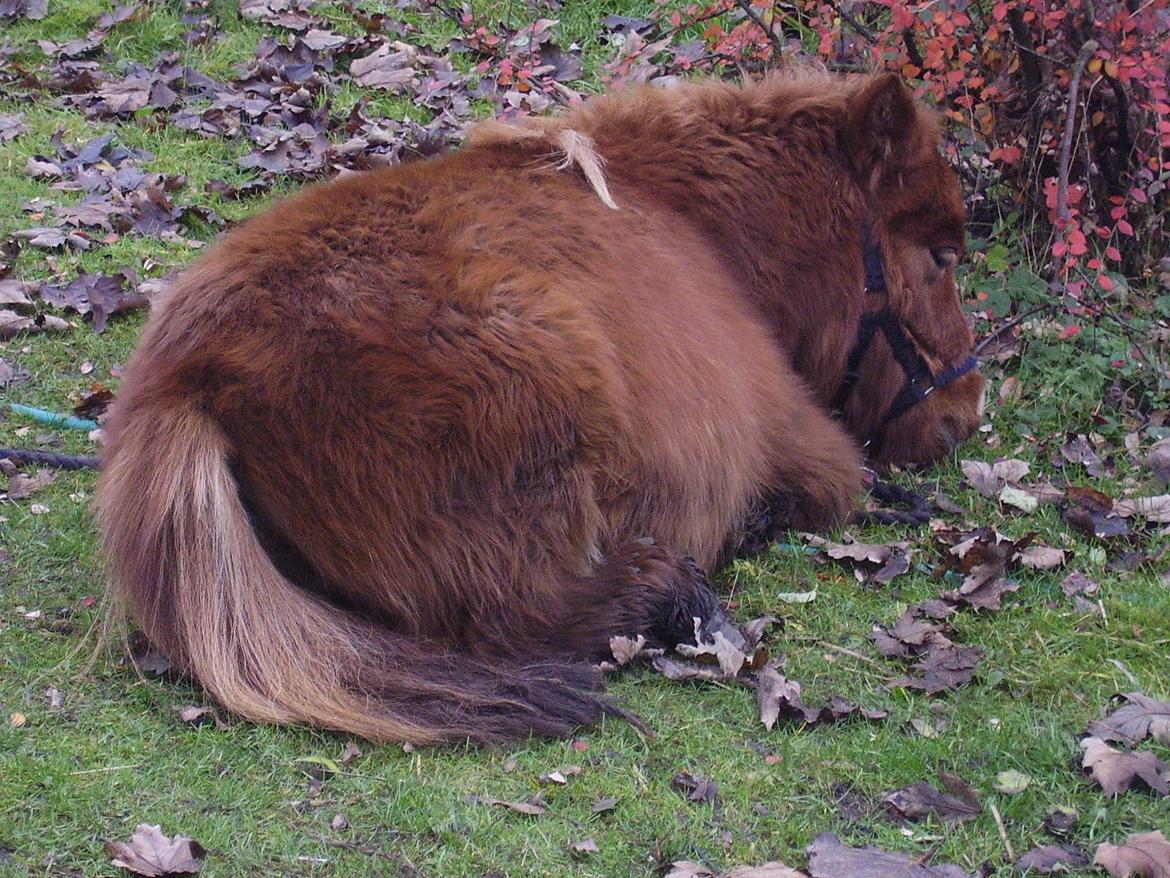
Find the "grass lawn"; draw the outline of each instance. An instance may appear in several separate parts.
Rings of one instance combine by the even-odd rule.
[[[928,492],[941,491],[966,511],[939,515],[952,528],[989,527],[1066,551],[1062,567],[1011,573],[1019,588],[994,612],[961,611],[953,620],[957,640],[986,650],[972,683],[932,696],[887,685],[904,667],[879,655],[869,637],[875,623],[890,625],[909,607],[959,583],[933,574],[943,553],[929,529],[871,525],[851,530],[864,542],[908,541],[914,551],[910,571],[886,585],[860,584],[852,569],[804,549],[796,536],[757,558],[737,562],[720,576],[741,620],[771,612],[785,621],[769,645],[812,703],[838,694],[889,717],[806,727],[783,720],[770,732],[759,722],[752,691],[727,685],[670,682],[643,668],[615,675],[609,691],[646,720],[653,737],[612,719],[564,741],[533,740],[508,747],[420,749],[360,744],[361,756],[342,761],[348,738],[305,729],[256,726],[222,714],[219,722],[185,723],[179,710],[212,703],[190,683],[137,674],[111,649],[92,659],[103,582],[91,512],[94,474],[66,472],[33,496],[0,504],[0,876],[114,875],[102,841],[125,840],[142,821],[195,838],[208,849],[206,875],[659,876],[673,860],[694,859],[718,870],[775,859],[803,868],[806,847],[819,832],[974,870],[986,862],[997,876],[1016,872],[1008,856],[1055,840],[1043,823],[1057,805],[1078,812],[1067,842],[1086,851],[1136,832],[1170,829],[1170,799],[1139,788],[1110,799],[1081,772],[1079,739],[1119,692],[1170,698],[1170,585],[1164,525],[1138,526],[1133,540],[1098,540],[1068,526],[1056,504],[1026,514],[970,488],[958,459],[1022,458],[1032,466],[1026,481],[1094,487],[1113,496],[1164,494],[1141,461],[1145,449],[1170,433],[1157,418],[1136,418],[1111,396],[1110,358],[1120,342],[1102,328],[1061,343],[1042,329],[1028,333],[1019,355],[991,364],[987,426],[950,461],[906,479]],[[23,208],[32,198],[62,204],[78,198],[26,173],[29,157],[51,155],[55,131],[69,144],[112,132],[118,143],[153,154],[145,169],[186,177],[175,202],[213,209],[229,221],[249,214],[296,184],[280,179],[267,195],[235,202],[204,191],[207,181],[250,179],[236,164],[250,144],[152,124],[149,111],[117,122],[95,121],[49,97],[34,102],[0,97],[0,114],[21,114],[26,131],[0,145],[0,239],[39,223]],[[0,358],[28,378],[8,385],[3,400],[63,412],[97,382],[113,387],[145,320],[140,313],[112,318],[103,335],[75,314],[68,332],[17,335],[0,343]],[[170,50],[212,78],[229,79],[253,58],[258,41],[281,31],[239,18],[234,3],[210,0],[221,36],[207,45],[188,46],[179,0],[158,0],[144,16],[111,29],[99,60],[111,74]],[[11,261],[15,278],[49,280],[130,267],[152,277],[189,262],[196,250],[183,241],[125,234],[78,254],[24,247]],[[48,63],[36,41],[83,38],[110,5],[99,0],[49,0],[48,17],[0,24],[0,51],[28,68]],[[881,804],[884,793],[918,782],[939,783],[939,771],[960,774],[979,792],[984,809],[974,820],[956,824],[894,820]],[[589,0],[554,12],[556,42],[584,49],[581,91],[595,90],[610,46],[597,36],[606,14],[645,15],[651,2]],[[964,276],[965,293],[1034,300],[1045,288],[1014,251],[1010,228],[992,232],[1010,249],[992,265],[977,257]],[[0,413],[0,445],[95,453],[86,434],[60,432]],[[406,41],[435,50],[455,36],[456,25],[436,11],[402,13],[384,9],[412,23]],[[334,113],[371,97],[367,113],[430,115],[409,102],[346,83],[334,94]],[[1060,453],[1068,434],[1086,434],[1105,462],[1100,476]],[[712,778],[719,788],[715,802],[692,802],[671,783],[683,771]],[[1060,586],[1074,569],[1100,584],[1099,602],[1077,605]],[[319,7],[336,30],[357,33],[354,16],[338,4]],[[1023,792],[997,792],[997,774],[1011,769],[1030,779]],[[520,803],[538,795],[546,813],[531,816],[472,796]],[[1113,569],[1126,550],[1147,553],[1147,562],[1130,571]],[[489,10],[507,17],[536,17],[514,2]],[[813,601],[791,604],[776,596],[816,589]],[[183,238],[209,240],[215,229],[195,224]],[[564,784],[540,779],[560,769]],[[1165,761],[1170,749],[1145,743]]]

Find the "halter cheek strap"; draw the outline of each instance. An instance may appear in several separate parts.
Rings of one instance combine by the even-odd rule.
[[[865,445],[871,446],[884,428],[922,402],[932,393],[950,384],[978,367],[978,357],[972,353],[961,362],[934,374],[918,349],[910,339],[901,322],[888,305],[879,310],[867,312],[862,315],[857,338],[847,358],[845,376],[832,403],[832,409],[838,412],[843,410],[860,377],[860,367],[877,331],[881,330],[895,359],[906,376],[906,381]],[[888,292],[880,249],[867,229],[864,256],[866,294],[876,294]]]

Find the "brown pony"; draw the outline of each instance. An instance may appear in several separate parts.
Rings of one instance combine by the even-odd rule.
[[[963,251],[963,211],[957,184],[940,155],[936,126],[895,77],[838,80],[809,75],[738,88],[719,84],[629,90],[558,119],[515,129],[489,124],[453,155],[315,186],[251,220],[195,263],[156,306],[109,424],[99,504],[115,597],[156,644],[230,709],[255,721],[308,723],[378,739],[424,742],[564,733],[604,711],[591,662],[607,654],[610,635],[642,633],[665,645],[692,638],[695,616],[709,629],[725,622],[704,573],[755,532],[832,526],[857,503],[863,441],[877,463],[926,462],[946,452],[977,425],[983,393],[951,271]]]

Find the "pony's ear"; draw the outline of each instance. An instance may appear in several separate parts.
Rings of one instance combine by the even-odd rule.
[[[894,74],[882,74],[871,78],[847,99],[844,140],[854,167],[864,185],[871,187],[877,183],[883,165],[890,163],[897,165],[915,130],[917,114],[913,96],[900,78]]]

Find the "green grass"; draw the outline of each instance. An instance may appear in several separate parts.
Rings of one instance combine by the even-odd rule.
[[[656,734],[645,739],[626,723],[609,720],[569,741],[533,741],[497,749],[372,746],[311,792],[306,760],[338,760],[348,739],[329,733],[252,725],[227,716],[227,729],[182,724],[178,707],[211,704],[199,690],[183,682],[141,678],[111,653],[89,662],[103,584],[91,514],[92,474],[65,473],[35,498],[0,505],[0,510],[0,711],[0,876],[112,875],[101,841],[127,838],[140,821],[195,837],[210,850],[207,875],[656,876],[674,859],[694,859],[718,868],[773,859],[804,865],[803,849],[819,831],[974,868],[988,860],[1005,876],[1004,845],[990,812],[957,827],[928,822],[903,830],[876,805],[882,793],[954,770],[997,806],[1016,854],[1047,840],[1040,823],[1051,806],[1073,806],[1081,815],[1072,841],[1088,849],[1131,832],[1170,827],[1170,802],[1139,791],[1109,800],[1077,770],[1078,736],[1114,693],[1135,690],[1170,697],[1170,590],[1153,568],[1122,575],[1105,571],[1106,551],[1068,530],[1051,507],[1030,516],[1012,515],[961,487],[958,466],[950,461],[918,477],[967,506],[971,524],[992,524],[1014,537],[1029,532],[1070,552],[1066,571],[1027,574],[999,612],[959,616],[960,637],[987,650],[974,682],[955,693],[933,698],[882,686],[900,668],[880,659],[867,638],[874,622],[892,623],[908,605],[948,587],[925,572],[938,555],[926,532],[872,526],[856,532],[864,540],[910,539],[918,551],[915,570],[882,589],[859,586],[849,570],[782,546],[723,572],[741,619],[769,612],[784,616],[785,630],[770,639],[811,702],[836,694],[891,712],[887,721],[804,728],[782,723],[770,733],[757,721],[752,691],[667,682],[642,669],[615,676],[610,692],[645,718]],[[1121,459],[1117,478],[1097,481],[1051,462],[1065,431],[1101,430],[1117,441],[1129,427],[1121,416],[1090,420],[1091,399],[1101,400],[1107,367],[1089,359],[1092,338],[1061,349],[1052,340],[1035,342],[1011,371],[1023,382],[1023,397],[989,412],[993,429],[960,451],[966,457],[1024,456],[1038,474],[1118,492],[1146,475]],[[61,411],[96,381],[108,384],[135,344],[144,316],[115,319],[101,337],[83,320],[69,333],[16,338],[0,344],[0,356],[31,374],[3,398]],[[0,147],[0,239],[30,223],[20,206],[34,196],[61,202],[76,198],[25,176],[26,159],[50,151],[49,137],[60,127],[72,143],[115,129],[45,102],[30,105],[0,99],[0,112],[22,112],[31,132]],[[115,126],[120,142],[155,154],[147,168],[189,178],[177,201],[207,205],[234,219],[260,208],[268,199],[225,203],[202,192],[209,178],[243,179],[234,166],[243,146],[132,122]],[[177,2],[156,4],[147,20],[126,25],[108,40],[116,59],[148,62],[161,50],[182,51],[187,63],[222,78],[248,60],[265,27],[241,22],[228,2],[213,3],[226,36],[208,49],[185,49]],[[128,237],[76,256],[24,250],[14,268],[22,278],[68,277],[78,268],[159,274],[192,258],[193,250],[148,239]],[[3,38],[36,62],[35,38],[62,40],[84,35],[107,5],[87,0],[59,0],[45,22],[8,24]],[[607,13],[644,14],[651,2],[566,3],[560,32],[586,49],[590,89],[601,58],[596,22]],[[1067,569],[1080,569],[1101,582],[1105,617],[1079,614],[1058,588]],[[718,806],[689,803],[670,783],[683,770],[710,776],[720,785]],[[51,431],[0,414],[0,444],[30,446]],[[514,802],[542,794],[549,813],[535,818],[468,800],[469,792]],[[994,775],[1008,768],[1029,774],[1032,786],[1015,797],[993,792]],[[452,35],[451,23],[415,14],[424,42],[437,46]],[[572,764],[582,769],[562,787],[540,783],[539,775]],[[779,603],[774,595],[817,587],[818,597],[805,606]],[[60,433],[63,451],[93,451],[85,435]],[[524,3],[493,5],[504,19],[525,15]],[[911,720],[927,720],[940,732],[931,739],[914,730]],[[349,106],[361,93],[346,86],[336,97],[338,108]],[[374,108],[400,116],[407,104],[382,99]],[[571,843],[594,838],[599,853],[573,853]],[[863,806],[860,818],[843,816],[840,801]],[[993,275],[971,275],[967,287],[998,283]],[[616,797],[615,809],[593,814],[596,800]],[[63,707],[50,709],[48,688],[64,693]],[[330,19],[345,30],[345,13],[332,9]],[[329,828],[340,812],[349,828]]]

